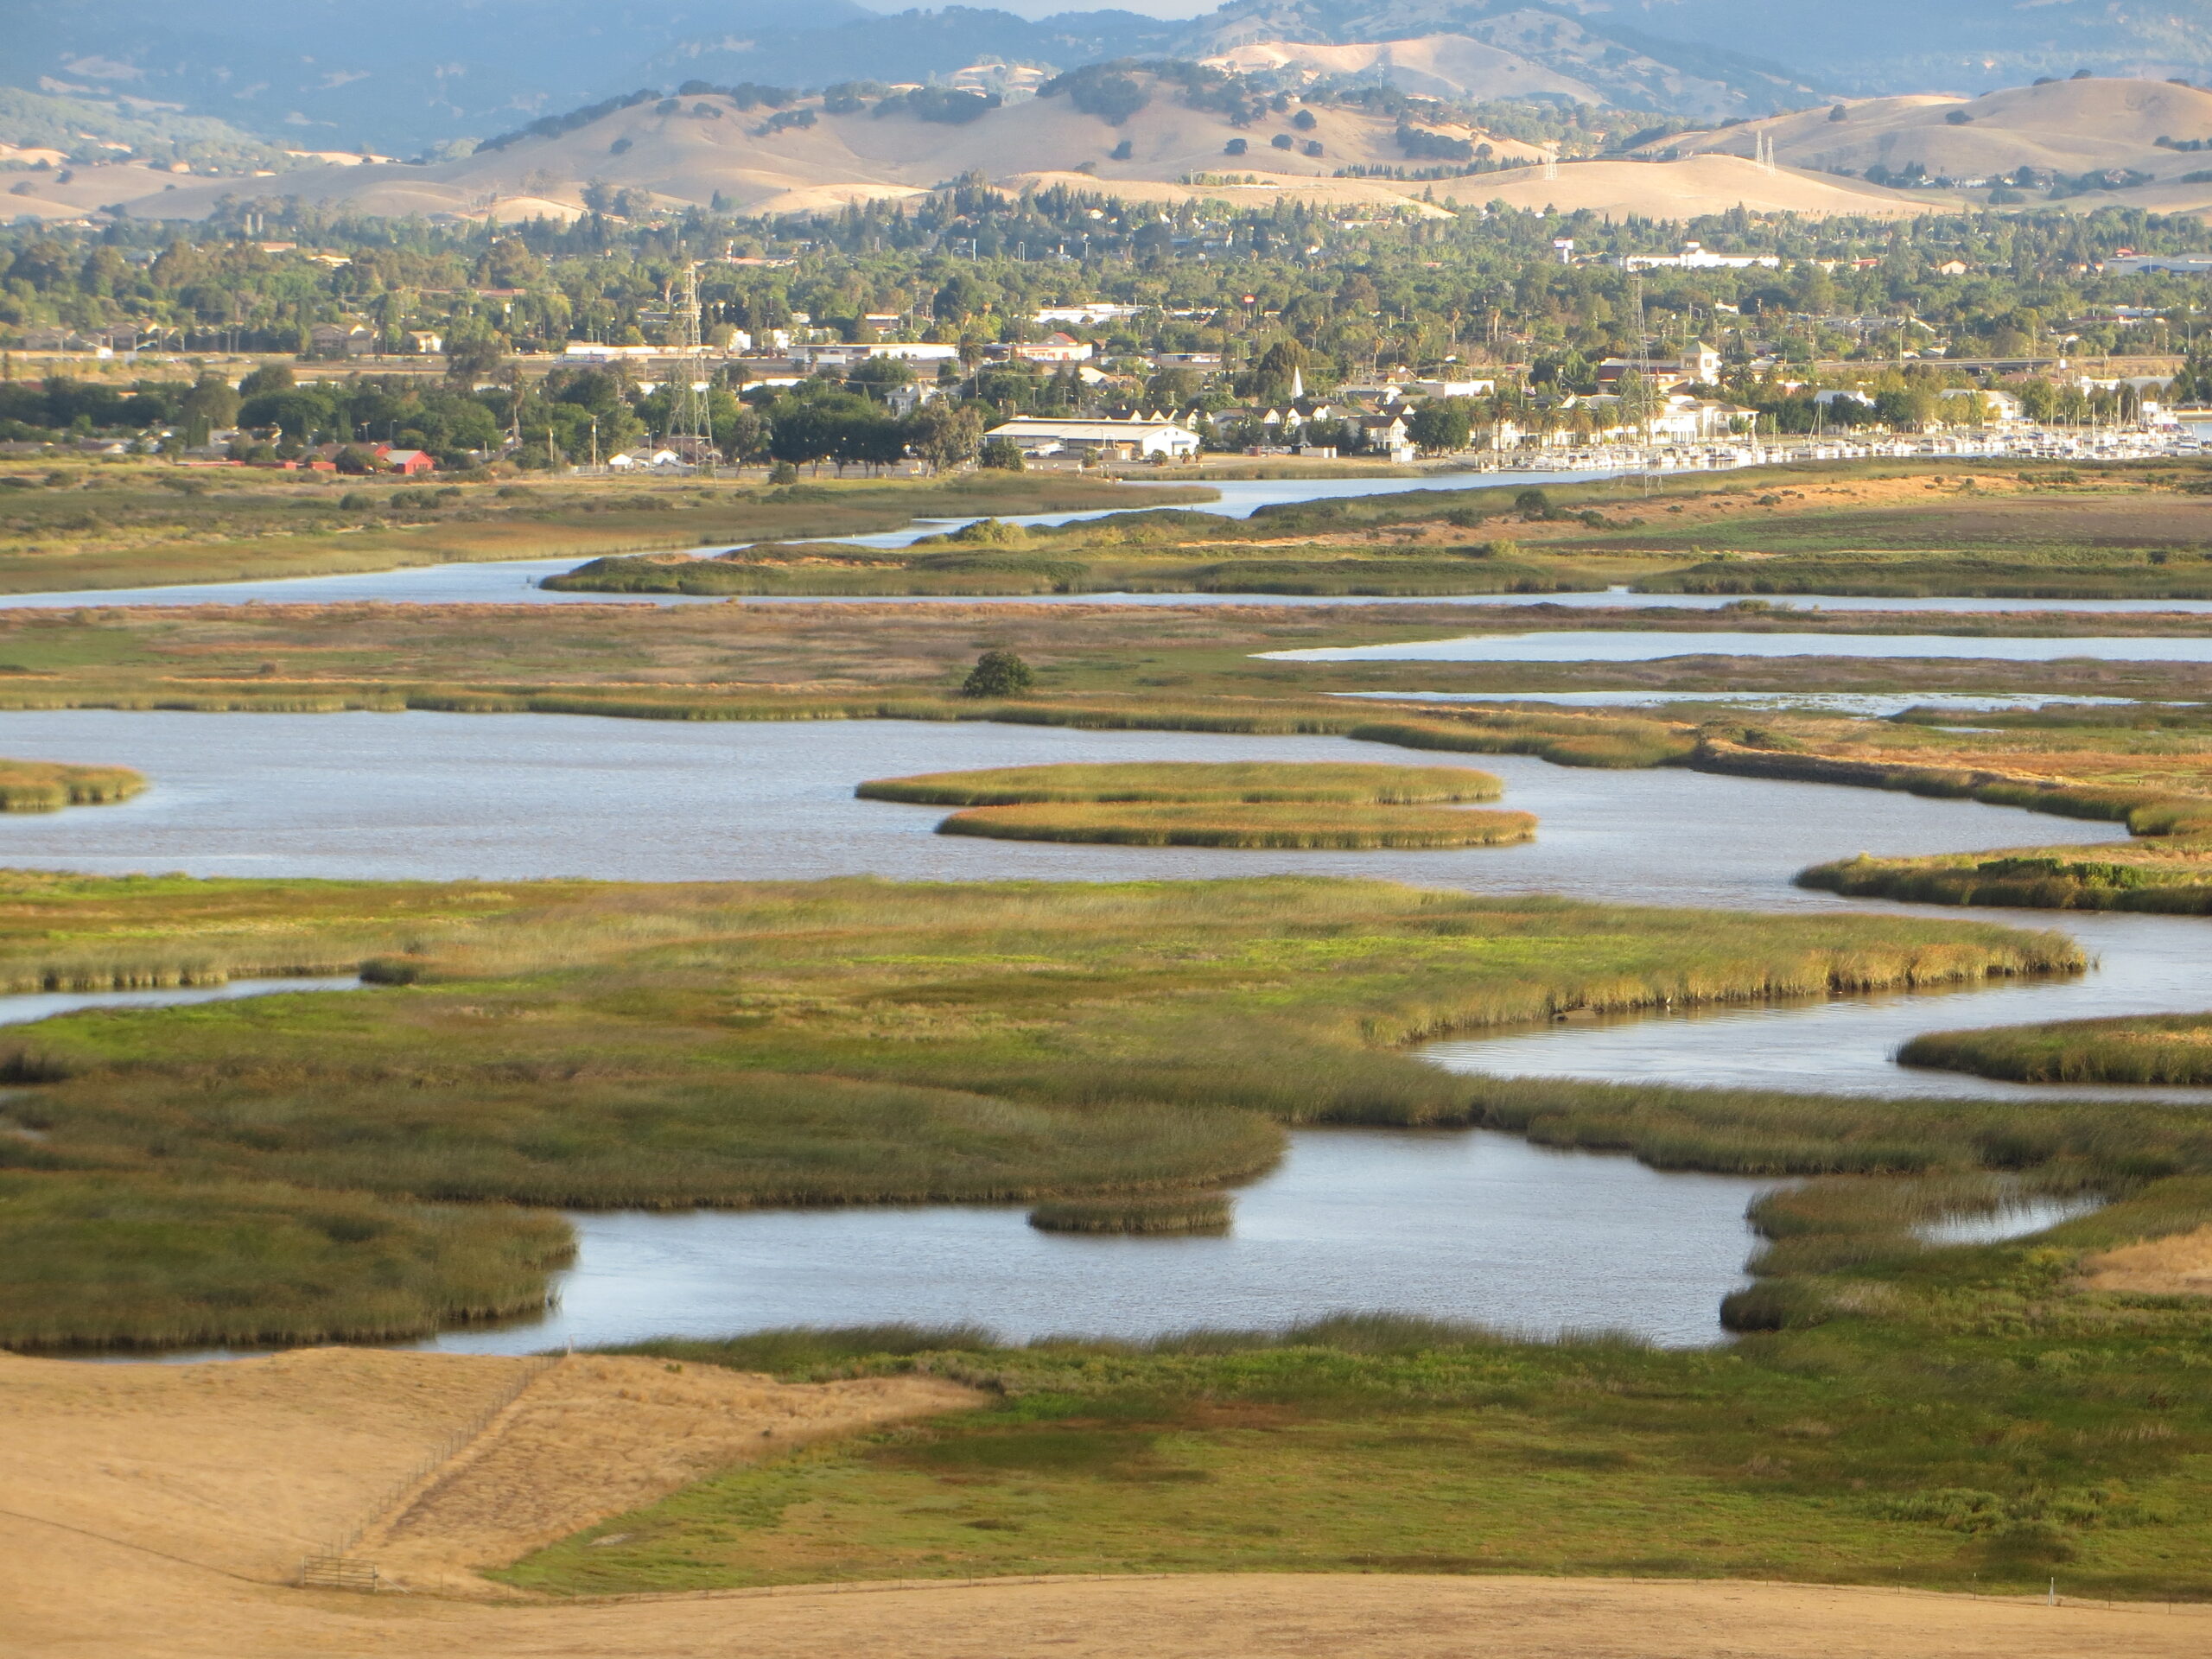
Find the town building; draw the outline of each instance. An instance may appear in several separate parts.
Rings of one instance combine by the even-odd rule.
[[[1053,363],[1071,363],[1090,360],[1096,350],[1090,342],[1076,340],[1065,333],[1056,332],[1045,341],[1014,345],[1009,354],[1016,360]]]
[[[1196,456],[1201,444],[1198,434],[1170,419],[1139,415],[1125,418],[1065,419],[1021,416],[988,430],[986,438],[1014,442],[1025,454],[1040,456],[1076,453],[1115,460],[1183,459]]]
[[[311,353],[319,357],[358,356],[368,355],[377,349],[377,335],[366,324],[356,321],[317,323],[308,330]]]

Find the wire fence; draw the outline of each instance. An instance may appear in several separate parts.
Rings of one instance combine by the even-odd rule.
[[[420,1497],[431,1478],[469,1448],[537,1380],[561,1363],[565,1356],[533,1356],[525,1360],[519,1377],[383,1491],[358,1523],[302,1560],[296,1581],[302,1586],[375,1592],[382,1583],[376,1563],[352,1554],[379,1523],[399,1519]]]

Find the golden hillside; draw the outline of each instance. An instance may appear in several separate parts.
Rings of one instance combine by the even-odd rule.
[[[1252,174],[1300,195],[1352,203],[1404,199],[1380,182],[1332,178],[1339,168],[1408,166],[1391,118],[1319,107],[1312,130],[1294,129],[1288,114],[1240,130],[1218,112],[1190,108],[1157,85],[1149,103],[1118,125],[1081,111],[1065,96],[1026,100],[957,125],[862,110],[831,115],[816,98],[793,107],[803,122],[778,124],[766,109],[741,111],[724,96],[688,97],[617,111],[558,137],[532,137],[460,161],[434,165],[313,168],[284,175],[270,189],[369,213],[520,217],[540,212],[579,213],[583,187],[594,181],[646,192],[662,207],[725,203],[750,212],[779,213],[833,207],[849,200],[917,194],[974,171],[999,181],[1087,170],[1098,188],[1152,197],[1188,174]],[[203,213],[238,180],[196,181],[167,195],[157,209],[165,215]],[[1534,147],[1460,127],[1439,128],[1448,135],[1489,144],[1500,158],[1536,157]],[[1243,157],[1225,153],[1236,138],[1249,147]],[[1298,147],[1274,147],[1278,132]]]
[[[1722,213],[1740,206],[1753,213],[1792,213],[1812,217],[1847,215],[1903,219],[1956,205],[1954,196],[1929,192],[1903,193],[1779,166],[1770,170],[1732,155],[1696,155],[1676,162],[1604,161],[1560,162],[1554,169],[1522,168],[1504,175],[1453,181],[1452,188],[1463,200],[1484,202],[1501,200],[1516,208],[1539,210],[1550,206],[1563,213],[1590,210],[1611,220],[1634,216],[1675,221]]]
[[[1662,140],[1641,153],[1753,155],[1760,136],[1770,138],[1776,161],[1805,169],[1865,171],[1877,163],[1897,173],[1916,161],[1932,176],[1998,179],[2024,166],[2069,176],[2110,168],[2132,169],[2165,181],[2212,165],[2212,156],[2159,147],[2153,141],[2162,136],[2181,140],[2212,137],[2212,92],[2163,81],[2100,78],[2004,90],[1971,99],[1952,96],[1913,95],[1847,102],[1841,120],[1825,107]],[[2212,199],[2212,192],[2198,188],[2188,193],[2199,205]]]
[[[1521,55],[1458,34],[1441,34],[1387,41],[1338,44],[1272,40],[1246,42],[1205,60],[1210,66],[1243,73],[1262,73],[1292,67],[1310,78],[1382,72],[1391,84],[1408,92],[1442,98],[1499,99],[1552,93],[1593,104],[1604,102],[1602,95],[1586,83],[1557,73]]]

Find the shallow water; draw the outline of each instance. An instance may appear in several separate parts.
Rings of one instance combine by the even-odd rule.
[[[466,562],[338,575],[0,595],[0,608],[76,608],[86,606],[148,606],[262,603],[609,603],[679,604],[721,602],[715,598],[664,594],[576,594],[542,589],[540,581],[575,569],[585,560],[566,556],[550,559]],[[1217,499],[1181,505],[1241,518],[1265,504],[1474,487],[1488,483],[1526,486],[1605,478],[1611,474],[1435,474],[1398,479],[1226,480],[1212,483]],[[1147,508],[1152,483],[1129,482],[1129,499],[1122,505],[1084,512],[1010,516],[1006,522],[1020,524],[1055,524]],[[955,518],[924,520],[902,530],[838,538],[861,544],[894,549],[975,520]],[[1053,596],[1061,602],[1092,598],[1154,603],[1189,596]],[[705,556],[747,543],[722,543],[690,550]],[[855,602],[803,597],[768,602]],[[978,603],[974,596],[950,596],[950,602]],[[1211,602],[1229,602],[1236,596],[1211,596]]]
[[[226,874],[444,878],[767,879],[868,873],[904,879],[1198,877],[1281,872],[1365,875],[1492,893],[1559,892],[1609,901],[1807,910],[1873,909],[1787,885],[1796,869],[1828,857],[2125,839],[2120,828],[1965,802],[1675,771],[1579,772],[1517,756],[1473,758],[1507,780],[1506,804],[1539,814],[1539,838],[1515,848],[1442,851],[1251,852],[996,842],[932,834],[941,810],[853,799],[858,781],[899,772],[1079,760],[1414,760],[1346,740],[872,721],[725,724],[419,713],[270,715],[47,710],[0,714],[0,752],[137,765],[155,781],[127,804],[0,819],[0,864]],[[1018,1210],[982,1207],[577,1217],[585,1250],[550,1320],[442,1338],[438,1345],[524,1351],[554,1344],[895,1318],[971,1320],[1024,1335],[1049,1331],[1146,1334],[1206,1323],[1253,1326],[1368,1306],[1544,1329],[1614,1324],[1669,1343],[1719,1340],[1714,1311],[1747,1253],[1743,1205],[1762,1183],[1652,1173],[1623,1159],[1547,1152],[1497,1135],[1338,1131],[1300,1133],[1282,1168],[1243,1192],[1238,1225],[1226,1239],[1129,1240],[1033,1234]],[[1864,998],[1600,1025],[1575,1023],[1433,1049],[1440,1063],[1497,1071],[2017,1097],[2045,1090],[1894,1067],[1887,1053],[1918,1029],[2206,1005],[2205,923],[2192,918],[1976,912],[1966,918],[2068,928],[2104,960],[2094,975],[1947,995]]]
[[[1881,693],[1848,692],[1688,692],[1649,690],[1617,690],[1573,692],[1485,692],[1382,691],[1332,693],[1335,696],[1394,702],[1537,704],[1571,708],[1657,708],[1679,703],[1709,703],[1885,718],[1916,707],[1978,714],[2011,709],[2040,709],[2049,704],[2133,707],[2139,700],[2123,697],[2067,695],[1989,695],[1931,692]],[[1995,729],[1984,728],[1948,727],[1941,729],[1958,731]]]
[[[292,992],[361,989],[363,982],[355,976],[257,978],[232,981],[220,985],[162,988],[148,989],[28,993],[0,995],[0,1026],[26,1023],[90,1008],[136,1008],[180,1006]]]
[[[2070,660],[2212,662],[2212,637],[1980,637],[1934,634],[1838,634],[1732,632],[1559,631],[1522,634],[1490,634],[1363,646],[1314,647],[1257,654],[1270,659],[1305,661],[1416,661],[1555,663],[1639,662],[1711,656],[1764,658],[1809,656],[1853,658],[1969,659],[2038,662]]]
[[[2104,1201],[2091,1195],[2071,1198],[2034,1199],[1981,1214],[1956,1217],[1914,1228],[1915,1236],[1932,1245],[1986,1244],[2037,1232],[2094,1211]]]
[[[1714,1341],[1718,1300],[1745,1282],[1738,1268],[1756,1243],[1742,1215],[1768,1181],[1651,1171],[1624,1159],[1548,1151],[1507,1135],[1478,1132],[1302,1131],[1277,1172],[1238,1192],[1233,1231],[1222,1238],[1067,1236],[1030,1229],[1022,1207],[948,1206],[829,1211],[577,1215],[582,1262],[558,1280],[559,1309],[529,1328],[451,1333],[426,1345],[447,1351],[508,1352],[634,1340],[642,1332],[700,1337],[802,1324],[982,1322],[1017,1340],[1058,1333],[1141,1338],[1198,1325],[1273,1328],[1340,1311],[1384,1306],[1548,1333],[1564,1328],[1619,1327],[1672,1345]]]

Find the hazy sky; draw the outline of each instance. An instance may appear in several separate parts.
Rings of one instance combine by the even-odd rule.
[[[1030,18],[1039,18],[1063,12],[1096,10],[1122,10],[1163,18],[1194,17],[1217,9],[1220,0],[965,0],[979,8],[1001,10]],[[858,0],[861,3],[880,11],[893,12],[921,8],[925,0]],[[933,9],[944,0],[928,0],[928,9]]]

